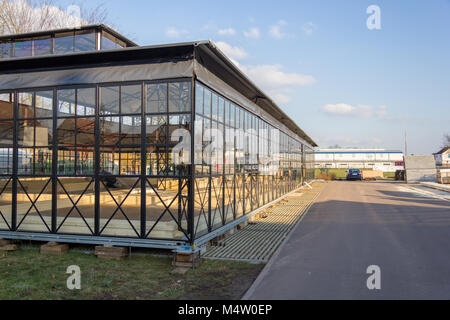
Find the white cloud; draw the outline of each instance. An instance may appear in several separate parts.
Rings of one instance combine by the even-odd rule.
[[[275,65],[240,66],[243,72],[247,74],[250,79],[264,91],[276,102],[280,104],[284,104],[290,102],[290,95],[293,89],[309,85],[316,83],[315,78],[309,75],[305,75],[297,73],[292,73],[284,72],[281,65],[273,64]]]
[[[243,49],[239,47],[233,46],[225,42],[221,41],[216,43],[216,44],[221,51],[231,59],[234,59],[233,63],[234,62],[238,65],[237,61],[236,60],[244,59],[248,57],[248,53]]]
[[[332,115],[344,116],[366,118],[373,117],[387,119],[388,117],[387,106],[380,106],[376,107],[367,105],[360,105],[354,106],[347,104],[342,103],[340,104],[329,104],[322,107],[321,110],[325,113]]]
[[[165,33],[167,37],[174,38],[180,38],[187,35],[189,33],[187,30],[183,29],[178,29],[174,27],[171,27],[167,28]]]
[[[248,38],[256,39],[260,38],[260,30],[258,28],[254,27],[247,31],[244,31],[244,36]]]
[[[236,34],[236,33],[235,29],[231,28],[228,28],[224,29],[220,29],[218,32],[219,35],[226,36],[232,36]]]
[[[311,23],[313,22],[308,22],[302,26],[302,30],[305,35],[310,36],[311,36],[316,28],[315,24]]]
[[[249,76],[253,76],[263,86],[272,87],[295,86],[302,86],[309,85],[315,83],[315,79],[311,76],[294,73],[287,73],[282,71],[282,66],[277,64],[272,65],[263,65],[248,67],[243,66],[243,71],[247,73]]]
[[[269,33],[273,38],[277,39],[281,39],[286,37],[287,35],[283,30],[283,26],[284,28],[287,24],[287,22],[283,20],[280,20],[277,24],[270,26]]]
[[[248,53],[243,49],[239,47],[233,46],[225,42],[217,42],[216,44],[220,50],[224,52],[237,67],[241,69],[244,73],[272,99],[279,104],[283,104],[291,102],[290,95],[295,88],[301,87],[313,84],[317,82],[313,76],[290,72],[285,72],[280,64],[245,65],[239,62],[248,57]]]

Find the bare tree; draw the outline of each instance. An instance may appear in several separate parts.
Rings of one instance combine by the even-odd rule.
[[[446,147],[450,147],[450,134],[446,134],[445,136],[444,134],[444,145],[442,146]]]
[[[12,34],[62,28],[68,28],[97,23],[105,23],[107,18],[107,11],[105,7],[101,5],[93,9],[88,9],[80,4],[66,8],[57,5],[54,0],[0,0],[0,34]]]

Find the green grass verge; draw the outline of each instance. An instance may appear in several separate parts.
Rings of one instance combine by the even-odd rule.
[[[321,178],[321,174],[329,175],[335,177],[335,179],[346,179],[348,169],[316,169],[315,172],[315,177],[317,178]]]
[[[348,169],[315,169],[315,179],[319,179],[324,177],[324,175],[329,175],[330,177],[334,177],[334,179],[339,180],[346,179]],[[395,173],[391,173],[385,172],[384,174],[384,178],[387,179],[395,179]],[[360,169],[363,171],[370,171],[373,169]]]
[[[60,257],[55,256],[41,255],[38,249],[22,249],[16,252],[0,254],[0,300],[27,300],[31,299],[48,300],[109,300],[113,299],[128,300],[195,299],[220,299],[229,300],[240,299],[256,278],[264,266],[251,264],[223,261],[212,261],[204,260],[202,266],[183,275],[172,275],[171,257],[138,256],[120,261],[101,260],[92,255],[72,252]],[[65,272],[70,265],[78,265],[81,269],[81,290],[77,291],[68,290],[66,285],[67,279],[70,275]]]

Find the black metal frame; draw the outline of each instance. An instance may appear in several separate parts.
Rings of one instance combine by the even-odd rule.
[[[69,85],[52,87],[43,87],[23,88],[15,90],[0,91],[0,93],[13,93],[14,99],[14,110],[13,119],[0,119],[0,121],[10,120],[14,121],[12,174],[0,175],[7,181],[0,192],[0,196],[11,183],[12,185],[12,201],[11,205],[12,215],[11,222],[7,222],[1,211],[0,218],[6,221],[9,231],[20,232],[20,227],[33,209],[42,220],[48,232],[35,232],[39,234],[52,234],[60,236],[70,236],[60,232],[67,219],[73,214],[77,214],[83,221],[93,236],[106,239],[120,237],[103,236],[102,233],[114,217],[120,214],[124,216],[139,239],[146,239],[164,215],[169,214],[180,230],[184,235],[186,240],[174,239],[148,239],[152,241],[187,241],[192,244],[194,240],[189,232],[182,227],[182,219],[189,219],[188,197],[182,195],[189,187],[191,179],[190,172],[186,172],[182,175],[168,174],[168,163],[164,164],[165,170],[156,175],[146,172],[147,151],[146,134],[146,117],[159,114],[146,113],[146,85],[161,83],[168,84],[183,82],[192,84],[191,78],[176,78],[170,79],[151,81],[114,82],[98,84]],[[118,177],[131,178],[136,178],[136,182],[121,201],[117,200],[103,180],[104,176],[100,170],[100,118],[100,88],[108,86],[127,86],[130,85],[141,85],[141,112],[137,114],[125,114],[119,113],[117,117],[128,116],[141,116],[141,134],[140,145],[126,146],[139,148],[141,156],[140,174],[123,176],[119,173]],[[85,88],[95,88],[95,116],[80,116],[76,113],[63,119],[91,118],[95,121],[94,166],[94,173],[87,175],[81,175],[75,176],[90,179],[83,191],[75,196],[68,191],[60,179],[67,177],[76,177],[72,174],[58,174],[58,163],[59,153],[57,120],[60,119],[57,106],[58,102],[57,90],[74,89],[81,89]],[[52,152],[52,173],[47,175],[20,174],[18,170],[19,157],[18,130],[19,119],[18,115],[19,105],[18,92],[38,92],[40,91],[53,91],[53,117],[48,119],[53,121],[53,128]],[[146,227],[146,190],[148,186],[152,188],[164,207],[164,211],[149,231]],[[127,216],[122,207],[130,195],[137,187],[141,188],[141,200],[140,231],[136,228]],[[158,186],[153,186],[149,179],[178,179],[180,184],[178,192],[169,204],[165,203],[156,190]],[[95,224],[92,228],[78,207],[80,200],[93,185],[95,198],[94,217]],[[52,188],[52,202],[51,225],[47,224],[36,205],[43,193],[51,184]],[[104,225],[100,225],[100,194],[102,186],[117,206]],[[33,201],[20,180],[26,178],[46,178],[43,188]],[[24,196],[30,200],[30,207],[20,221],[17,221],[17,193],[20,187],[24,192]],[[62,190],[72,206],[62,218],[57,216],[57,189]],[[167,112],[163,115],[168,119],[165,126],[166,134],[166,140],[163,147],[166,153],[174,144],[170,142],[168,137],[170,117],[176,115],[188,115],[192,117],[192,111],[184,112],[169,112],[169,101],[167,101]],[[177,212],[171,206],[179,198]],[[31,106],[35,108],[35,98]],[[165,161],[169,162],[169,157],[165,156]],[[167,91],[167,100],[171,97]]]

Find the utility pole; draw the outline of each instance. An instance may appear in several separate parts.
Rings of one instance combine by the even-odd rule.
[[[408,147],[407,136],[407,132],[405,129],[405,156],[409,155],[408,154]]]

